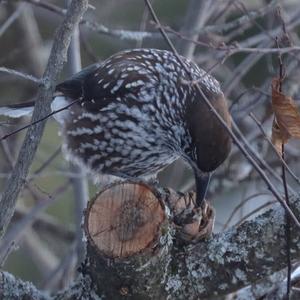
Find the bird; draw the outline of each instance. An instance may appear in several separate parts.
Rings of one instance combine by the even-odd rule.
[[[83,166],[93,174],[111,175],[127,179],[140,179],[155,178],[158,172],[179,158],[183,159],[194,171],[196,186],[196,204],[200,207],[206,195],[211,175],[228,157],[231,147],[231,139],[228,132],[204,102],[203,93],[230,128],[231,118],[225,97],[217,80],[193,62],[182,56],[180,62],[175,53],[165,50],[142,48],[124,50],[113,55],[102,62],[91,65],[56,86],[53,100],[51,106],[52,111],[58,111],[53,117],[60,123],[63,140],[63,151],[68,158]],[[19,117],[33,112],[34,102],[17,105],[10,105],[0,108],[0,114],[12,117]],[[197,82],[203,94],[191,83],[191,79]]]

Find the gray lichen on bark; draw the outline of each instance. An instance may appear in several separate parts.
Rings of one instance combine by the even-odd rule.
[[[48,300],[52,298],[46,294],[41,292],[34,287],[32,283],[28,282],[25,282],[19,279],[17,279],[12,275],[6,272],[1,272],[0,275],[0,298],[5,300],[20,299],[43,300]]]
[[[191,290],[195,291],[194,296],[207,297],[213,295],[219,295],[226,294],[253,283],[285,267],[286,263],[284,228],[285,224],[284,211],[277,204],[274,209],[268,211],[253,220],[245,222],[238,228],[233,228],[225,232],[214,235],[206,242],[198,244],[194,246],[189,246],[181,255],[179,250],[173,258],[173,263],[176,267],[177,271],[170,274],[167,287],[175,287],[170,292],[178,299],[186,299],[191,297]],[[300,257],[300,238],[295,227],[292,228],[293,236],[291,250],[293,260]],[[299,202],[295,199],[292,202],[293,211],[299,216],[300,206]]]

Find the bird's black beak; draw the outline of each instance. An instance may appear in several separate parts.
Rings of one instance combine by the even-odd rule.
[[[195,173],[196,191],[196,207],[201,207],[202,204],[204,199],[205,199],[209,184],[211,176],[211,173],[202,173],[202,174],[196,171],[193,173]]]

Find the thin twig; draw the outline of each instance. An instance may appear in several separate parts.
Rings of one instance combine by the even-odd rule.
[[[264,137],[272,148],[277,157],[279,158],[284,165],[286,169],[295,181],[299,184],[300,184],[300,180],[297,176],[290,168],[286,162],[286,161],[282,159],[281,155],[279,154],[271,140],[266,133],[261,123],[252,112],[249,115],[256,124],[260,130]]]
[[[45,168],[49,166],[49,165],[61,152],[61,146],[59,146],[51,156],[37,169],[35,170],[31,176],[31,178],[27,181],[29,182],[35,177],[39,175]]]
[[[254,150],[252,146],[251,145],[242,134],[239,128],[235,122],[233,121],[232,123],[234,131],[238,133],[242,142],[244,143],[246,149],[254,160],[255,160],[262,169],[263,170],[267,170],[270,174],[272,176],[281,184],[282,184],[282,179],[281,175],[277,174],[277,172],[274,172],[273,168],[264,160],[260,158],[260,156],[258,152]],[[289,185],[288,184],[288,188],[294,195],[295,197],[297,194],[297,192]]]
[[[34,217],[34,221],[31,226],[34,230],[42,235],[45,234],[49,234],[59,241],[66,243],[70,243],[74,241],[75,237],[75,233],[73,227],[74,226],[69,226],[64,223],[58,221],[56,217],[50,215],[46,212],[38,212]],[[15,213],[13,219],[15,225],[18,222],[28,215],[32,210],[20,205],[16,207]],[[61,197],[65,191],[60,190]],[[52,192],[52,198],[54,195]]]
[[[238,227],[239,226],[246,220],[252,216],[256,213],[263,209],[267,207],[275,204],[277,202],[275,201],[269,201],[260,206],[256,208],[247,214],[243,216],[244,217],[240,219],[234,226],[234,227]]]
[[[33,262],[35,267],[38,269],[39,277],[43,277],[43,275],[53,269],[59,263],[58,254],[50,248],[48,244],[31,228],[27,228],[27,230],[23,232],[22,241],[22,249],[25,253],[25,257],[30,257]]]
[[[141,20],[140,22],[139,31],[141,31],[141,32],[146,30],[146,27],[148,22],[149,12],[147,8],[145,6],[144,8]],[[139,39],[141,40],[136,41],[136,48],[141,48],[143,43],[143,39]]]
[[[186,35],[190,41],[180,39],[177,45],[178,52],[182,55],[190,59],[192,58],[194,53],[196,44],[193,41],[197,39],[199,35],[199,31],[203,28],[205,23],[209,18],[212,10],[208,10],[215,6],[214,1],[208,0],[203,1],[195,0],[190,0],[188,6],[187,11],[182,29],[180,34]]]
[[[112,29],[102,24],[83,18],[80,22],[80,25],[84,25],[87,28],[99,34],[111,36],[122,39],[123,40],[140,41],[146,38],[160,38],[160,35],[151,32],[139,31],[126,30],[118,29]],[[62,8],[51,3],[38,0],[22,0],[32,4],[41,7],[59,15],[63,17],[66,13],[66,10]]]
[[[62,8],[53,4],[48,1],[49,2],[45,2],[38,0],[24,0],[24,1],[37,6],[41,7],[50,11],[56,13],[60,15],[65,15],[67,13],[67,9]]]
[[[15,22],[20,15],[23,10],[25,6],[25,4],[23,4],[19,6],[18,7],[10,16],[1,26],[0,29],[0,37],[4,34],[9,27]]]
[[[71,245],[70,249],[66,255],[62,258],[60,262],[55,269],[50,272],[43,281],[41,285],[43,289],[58,288],[64,288],[70,284],[70,280],[65,280],[70,278],[66,278],[66,270],[70,268],[74,269],[74,263],[76,256],[76,245]],[[60,280],[64,282],[63,287],[60,283]]]
[[[277,48],[256,48],[242,47],[237,43],[228,46],[224,45],[218,46],[198,41],[192,38],[174,30],[169,27],[160,25],[167,31],[171,33],[173,38],[177,36],[195,45],[199,45],[223,52],[225,52],[226,59],[232,55],[240,53],[260,53],[264,54],[275,53],[285,53],[289,52],[300,51],[300,46],[288,47],[279,49]],[[79,23],[98,33],[112,36],[126,40],[133,40],[139,42],[146,38],[159,38],[154,32],[122,30],[109,28],[102,24],[85,19],[84,19]],[[210,25],[204,27],[198,28],[196,35],[213,32],[225,32],[239,26],[247,21],[253,21],[255,18],[260,17],[267,13],[272,9],[273,9],[278,0],[274,0],[263,8],[249,13],[235,20],[225,24]],[[38,6],[42,7],[62,16],[66,14],[66,10],[56,5],[38,0],[23,0],[25,1]]]
[[[15,241],[11,241],[13,242],[9,245],[10,246],[6,248],[6,252],[2,254],[2,257],[0,259],[0,266],[2,269],[7,259],[12,252],[16,249],[16,245]]]
[[[7,232],[2,239],[0,243],[0,261],[2,261],[5,254],[12,243],[17,244],[27,228],[32,225],[39,214],[55,201],[57,200],[59,195],[66,191],[69,186],[69,181],[68,181],[60,186],[50,195],[45,196],[42,200],[30,210],[26,216],[12,226]]]
[[[250,14],[250,13],[243,2],[238,0],[237,0],[234,2],[234,6],[238,8],[243,14],[244,15],[248,16],[250,21],[260,30],[261,30],[261,32],[265,34],[265,36],[269,37],[269,39],[274,41],[275,43],[275,37],[272,36],[269,32],[270,31],[265,30],[265,29],[260,23],[256,21],[256,18],[253,18]]]
[[[21,56],[30,68],[32,71],[34,76],[41,77],[43,73],[45,66],[45,58],[42,50],[43,46],[43,42],[41,34],[39,29],[38,22],[36,18],[34,13],[33,8],[30,4],[26,3],[26,6],[18,20],[18,35],[19,33],[21,38],[20,43],[24,48]]]
[[[200,46],[213,50],[224,52],[227,58],[233,55],[241,53],[251,53],[272,54],[276,54],[280,53],[282,54],[290,52],[300,52],[300,46],[295,46],[279,48],[265,47],[245,47],[236,42],[232,44],[227,45],[223,43],[222,45],[215,45],[211,43],[204,42],[196,40],[195,38],[191,38],[183,33],[177,31],[168,26],[161,25],[163,29],[167,32],[169,32],[175,35],[181,39]]]
[[[260,8],[255,11],[252,11],[247,14],[244,14],[240,17],[224,24],[222,24],[210,25],[205,27],[199,32],[200,34],[213,32],[214,33],[224,34],[234,29],[239,28],[246,23],[248,23],[254,20],[254,19],[262,17],[267,14],[274,9],[275,6],[278,2],[278,0],[273,0],[264,7]],[[233,4],[236,2],[234,1],[231,3]]]
[[[1,137],[0,136],[0,141],[4,140],[10,137],[15,134],[20,132],[28,128],[31,128],[32,126],[42,122],[46,120],[52,116],[53,115],[67,109],[73,105],[77,103],[83,102],[83,100],[82,99],[78,99],[71,102],[67,105],[57,110],[54,110],[43,117],[41,117],[41,118],[21,127],[6,134]]]
[[[242,202],[237,205],[231,213],[226,222],[223,226],[222,230],[226,230],[231,221],[236,213],[237,213],[239,209],[243,207],[246,203],[255,198],[264,195],[269,195],[267,192],[263,193],[259,192],[261,193],[256,193],[252,195],[251,195],[243,200]]]
[[[20,78],[28,80],[35,83],[39,85],[43,85],[44,84],[42,80],[35,77],[35,76],[27,74],[24,73],[16,70],[4,67],[0,67],[0,72],[7,73],[14,76],[20,77]]]
[[[286,216],[286,224],[285,228],[286,236],[286,240],[287,246],[286,244],[287,258],[287,299],[289,299],[290,298],[291,284],[292,264],[291,259],[291,222],[290,217],[287,213]],[[282,176],[284,189],[285,197],[287,205],[290,205],[289,200],[289,195],[287,186],[286,175],[285,165],[283,163],[282,165]],[[282,143],[282,159],[285,160],[285,150],[284,143]]]

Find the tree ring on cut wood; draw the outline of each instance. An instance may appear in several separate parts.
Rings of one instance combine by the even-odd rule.
[[[85,230],[88,240],[95,249],[109,258],[122,258],[130,256],[140,252],[147,248],[151,249],[156,245],[161,233],[161,227],[166,217],[163,205],[150,187],[143,183],[118,183],[110,186],[96,195],[96,197],[89,202],[85,217]]]

